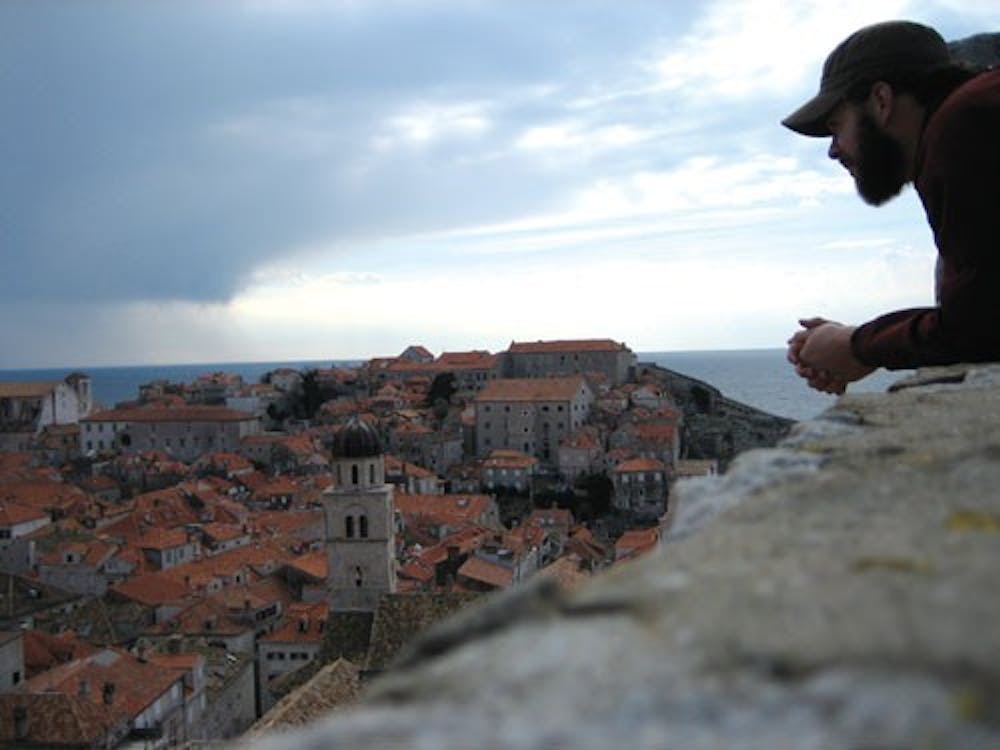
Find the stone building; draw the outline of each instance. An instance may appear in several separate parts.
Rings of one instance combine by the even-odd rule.
[[[258,656],[258,691],[261,714],[267,711],[277,702],[270,688],[274,681],[284,675],[296,671],[318,657],[323,641],[328,609],[325,603],[308,603],[298,602],[291,604],[281,625],[273,632],[262,636],[257,640]]]
[[[623,344],[607,339],[589,340],[568,340],[525,342],[512,342],[505,353],[505,376],[511,378],[523,378],[576,375],[590,373],[600,373],[613,386],[621,385],[628,381],[637,361],[634,353]]]
[[[208,452],[237,452],[244,437],[260,433],[260,420],[253,415],[219,406],[186,406],[168,408],[152,407],[115,409],[98,412],[81,420],[81,452],[91,455],[106,451],[138,452],[151,451],[163,451],[173,458],[184,461],[193,461]]]
[[[496,449],[513,449],[536,457],[544,464],[552,465],[556,462],[558,446],[563,439],[578,429],[589,415],[594,396],[582,375],[566,377],[502,379],[490,381],[475,398],[476,442],[477,455],[486,456]]]
[[[375,429],[355,416],[334,436],[332,462],[336,483],[324,493],[322,501],[325,521],[325,535],[328,558],[328,579],[331,607],[334,611],[375,611],[380,594],[396,592],[395,552],[396,540],[392,485],[385,483],[385,464],[381,444]]]
[[[660,460],[649,458],[636,458],[621,463],[612,470],[612,480],[613,488],[612,503],[615,508],[627,514],[635,520],[655,521],[667,511],[668,477],[667,466]]]
[[[73,373],[62,381],[46,382],[0,382],[0,451],[7,452],[27,451],[31,448],[34,437],[49,426],[74,424],[89,413],[93,407],[90,378],[80,373]]]

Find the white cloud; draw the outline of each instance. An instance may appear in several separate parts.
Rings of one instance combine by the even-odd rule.
[[[436,141],[453,138],[470,138],[480,136],[492,128],[486,105],[477,102],[461,103],[436,103],[426,102],[407,107],[403,110],[384,119],[373,141],[376,150],[385,151],[399,146],[412,145],[423,146]]]
[[[908,4],[902,0],[844,0],[835,4],[822,0],[803,0],[793,3],[782,0],[759,0],[753,3],[742,0],[719,0],[711,5],[695,26],[653,65],[661,85],[666,90],[682,90],[688,95],[700,97],[747,97],[759,93],[780,93],[801,84],[806,76],[813,77],[813,64],[824,59],[833,46],[853,30],[865,24],[898,16]]]

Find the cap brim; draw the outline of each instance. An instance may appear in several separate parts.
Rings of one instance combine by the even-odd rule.
[[[814,137],[824,137],[832,135],[826,123],[830,114],[840,101],[840,97],[834,94],[821,92],[807,102],[794,112],[782,120],[782,124],[792,130],[803,135]]]

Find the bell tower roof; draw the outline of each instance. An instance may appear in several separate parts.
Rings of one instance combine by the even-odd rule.
[[[334,436],[332,448],[333,458],[365,458],[378,456],[383,453],[381,442],[375,429],[365,421],[354,415]]]

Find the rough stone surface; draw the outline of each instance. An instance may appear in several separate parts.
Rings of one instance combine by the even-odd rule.
[[[675,526],[661,550],[567,593],[543,577],[459,613],[413,645],[392,670],[374,682],[360,706],[293,735],[263,740],[254,747],[504,748],[550,750],[565,748],[1000,748],[1000,602],[996,586],[1000,555],[1000,366],[976,366],[924,371],[890,394],[846,395],[820,419],[798,425],[779,447],[740,456],[725,476],[688,483],[678,493]]]

